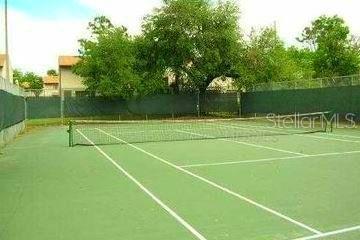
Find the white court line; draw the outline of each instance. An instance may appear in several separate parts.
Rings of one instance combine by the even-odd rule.
[[[346,139],[332,138],[318,136],[312,135],[303,134],[300,132],[295,130],[289,129],[285,129],[288,131],[294,132],[295,136],[297,136],[311,138],[323,139],[333,141],[337,141],[355,143],[360,143],[360,141],[350,140]],[[216,124],[218,125],[229,128],[234,128],[248,130],[247,128],[242,127],[235,125],[230,124],[228,125],[220,124]],[[253,125],[245,124],[242,126],[246,126],[254,128],[260,128],[265,129],[263,128],[270,129],[268,128],[275,129],[277,128],[273,127],[269,127],[259,126]],[[285,133],[281,131],[265,130],[261,130],[263,131],[280,134],[284,134]]]
[[[189,231],[198,239],[201,240],[207,240],[206,238],[187,222],[181,217],[173,210],[164,203],[149,190],[144,186],[134,177],[123,168],[99,147],[96,145],[86,136],[79,130],[76,130],[93,146],[108,160],[119,170],[127,177],[132,181],[143,191],[159,205],[174,218]]]
[[[118,141],[127,145],[155,159],[184,173],[204,182],[222,191],[240,199],[265,211],[270,213],[283,219],[305,229],[309,231],[317,234],[321,234],[321,232],[305,224],[291,218],[277,211],[265,206],[235,192],[231,191],[231,190],[216,183],[198,175],[180,167],[169,162],[160,157],[157,156],[133,144],[127,142],[104,131],[100,129],[96,129],[99,131],[114,139],[118,140]]]
[[[311,136],[309,135],[296,135],[299,136],[313,138],[323,139],[333,141],[347,142],[352,143],[360,143],[360,141],[350,140],[347,139],[333,138],[324,137],[312,135]]]
[[[134,131],[122,131],[125,129],[121,129],[121,135],[134,134],[146,133],[153,132],[171,132],[175,131],[173,129],[165,130],[150,130]],[[82,130],[86,130],[85,131],[89,129],[92,130],[96,130],[96,127],[92,128],[84,128],[82,129],[81,127],[76,129]],[[113,128],[117,130],[119,128],[115,127],[105,127],[104,129],[108,130],[112,130]],[[204,129],[214,129],[211,127],[207,127],[209,128],[201,128]],[[192,130],[190,129],[184,129],[187,130]]]
[[[360,230],[360,225],[358,226],[352,227],[344,229],[334,231],[325,233],[317,234],[312,236],[300,238],[294,239],[295,240],[309,240],[322,238],[332,236],[337,235],[354,231],[356,231]]]
[[[291,154],[302,156],[307,156],[307,154],[297,153],[299,152],[294,152],[286,150],[275,148],[270,147],[256,144],[253,144],[245,142],[240,141],[214,137],[214,136],[202,134],[191,132],[186,131],[182,130],[175,130],[178,132],[185,133],[191,135],[200,136],[216,140],[231,142],[244,145],[250,146],[258,148],[261,148],[274,151]]]
[[[316,154],[304,156],[279,157],[269,158],[251,160],[235,161],[224,162],[210,163],[202,163],[198,164],[184,165],[180,167],[187,168],[203,167],[214,166],[230,165],[245,164],[252,163],[267,162],[271,162],[281,160],[288,160],[297,159],[310,158],[328,156],[346,155],[355,154],[360,154],[360,151],[352,151],[348,152],[340,152],[328,153]]]
[[[360,136],[349,135],[347,134],[343,134],[335,133],[337,134],[331,133],[326,133],[330,135],[343,137],[352,138],[360,139]]]

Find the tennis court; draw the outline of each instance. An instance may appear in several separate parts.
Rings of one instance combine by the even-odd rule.
[[[317,125],[309,129],[281,129],[247,119],[250,121],[225,120],[183,121],[117,122],[78,121],[73,123],[69,136],[67,127],[52,127],[37,129],[22,136],[5,148],[0,159],[0,180],[3,190],[0,207],[0,239],[197,239],[201,240],[230,239],[276,239],[280,240],[311,239],[360,239],[360,176],[360,131],[356,129],[336,129],[332,132]]]

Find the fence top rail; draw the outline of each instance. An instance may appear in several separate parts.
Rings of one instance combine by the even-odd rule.
[[[7,92],[13,94],[13,95],[24,96],[24,92],[22,88],[17,85],[14,84],[4,78],[0,76],[0,90],[6,91]]]

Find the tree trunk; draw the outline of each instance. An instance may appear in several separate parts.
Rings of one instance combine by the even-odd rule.
[[[170,88],[171,87],[173,93],[177,95],[180,93],[180,86],[179,75],[177,74],[176,73],[175,80],[172,84],[171,82]]]
[[[204,83],[205,84],[203,84],[197,88],[199,88],[200,95],[201,94],[202,95],[204,95],[208,87],[215,78],[211,76],[207,77]]]

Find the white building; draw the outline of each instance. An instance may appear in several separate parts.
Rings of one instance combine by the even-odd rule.
[[[224,93],[228,92],[229,91],[237,91],[237,87],[236,87],[234,79],[227,77],[221,77],[214,79],[209,85],[207,89],[208,90],[218,91]]]
[[[60,56],[58,60],[59,60],[59,73],[60,87],[62,96],[68,97],[73,96],[83,96],[86,90],[86,86],[83,83],[83,78],[73,73],[72,69],[80,60],[80,58],[76,56]]]
[[[58,76],[46,76],[44,77],[43,78],[43,89],[45,96],[60,96],[60,81]]]
[[[7,78],[6,73],[7,66],[8,62],[7,64],[7,59],[5,54],[0,54],[0,76],[5,79]],[[11,62],[9,60],[9,79],[8,79],[12,84],[13,82],[13,70],[11,66]]]

